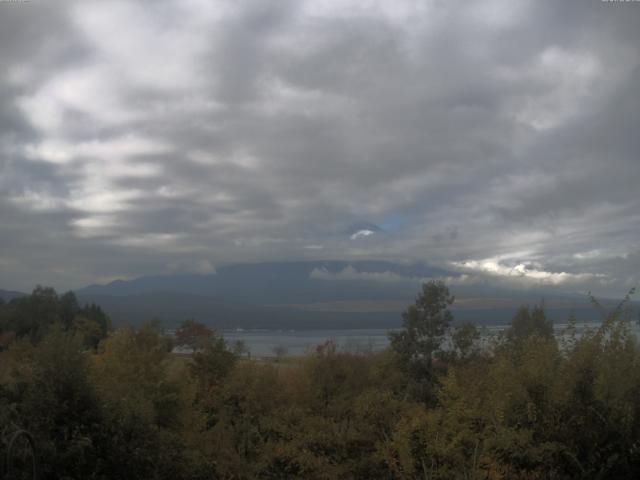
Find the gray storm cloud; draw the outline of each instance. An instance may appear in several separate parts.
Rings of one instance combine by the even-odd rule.
[[[640,137],[637,133],[640,92],[640,3],[588,1],[542,2],[505,0],[484,2],[366,1],[215,2],[192,0],[148,2],[32,2],[0,4],[0,63],[5,67],[0,82],[0,286],[27,289],[37,282],[68,288],[92,282],[175,270],[212,271],[220,263],[313,258],[373,258],[423,261],[506,282],[528,280],[559,288],[591,288],[617,292],[640,280]],[[345,235],[345,226],[367,222],[385,226],[385,235]]]

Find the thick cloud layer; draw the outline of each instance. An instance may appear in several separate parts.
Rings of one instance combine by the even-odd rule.
[[[515,1],[268,1],[211,2],[198,0],[38,2],[0,2],[0,62],[5,68],[0,87],[0,286],[26,289],[39,282],[65,288],[108,279],[175,271],[213,272],[215,265],[232,262],[315,258],[415,260],[456,269],[474,278],[491,278],[498,282],[618,293],[640,279],[640,134],[640,3],[588,1],[539,2]]]

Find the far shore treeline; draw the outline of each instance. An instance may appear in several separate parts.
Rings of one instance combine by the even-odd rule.
[[[0,303],[0,478],[4,478],[8,438],[22,428],[34,436],[40,479],[458,479],[640,479],[640,349],[631,327],[630,291],[617,307],[606,310],[592,297],[594,307],[603,313],[600,327],[576,333],[576,318],[566,318],[569,327],[557,338],[543,305],[523,306],[514,311],[510,327],[487,342],[473,323],[455,324],[451,308],[456,301],[442,281],[425,282],[416,299],[402,314],[402,328],[389,333],[390,346],[382,352],[349,353],[328,340],[303,357],[250,358],[242,344],[230,345],[211,328],[193,319],[185,320],[171,337],[156,323],[113,328],[106,312],[96,304],[81,305],[73,293],[58,294],[51,288],[37,287],[31,294]],[[14,467],[26,476],[30,463],[25,448],[12,451]],[[174,354],[176,346],[193,354]]]

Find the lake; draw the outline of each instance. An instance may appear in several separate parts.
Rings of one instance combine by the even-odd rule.
[[[230,348],[238,340],[243,341],[253,356],[263,357],[270,356],[275,356],[274,349],[281,346],[288,355],[302,355],[313,350],[317,346],[329,340],[335,341],[339,349],[356,353],[361,352],[383,350],[389,343],[387,335],[390,330],[386,329],[344,329],[306,330],[224,330],[220,332],[228,342]],[[482,327],[484,341],[504,330],[508,325],[494,325]],[[600,326],[600,322],[577,322],[576,327],[578,334],[588,328],[596,328]],[[563,330],[567,327],[566,322],[553,325],[557,336],[561,338]],[[637,324],[633,322],[632,327],[635,334],[640,336],[640,330]]]

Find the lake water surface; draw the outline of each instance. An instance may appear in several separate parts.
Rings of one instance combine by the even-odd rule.
[[[220,332],[228,342],[230,347],[238,340],[243,341],[253,356],[263,357],[268,356],[275,356],[274,350],[278,347],[283,348],[287,355],[302,355],[314,350],[317,346],[329,340],[334,340],[340,349],[356,353],[361,352],[382,350],[389,344],[388,335],[389,329],[356,329],[346,330],[336,329],[334,330],[230,330]],[[508,327],[506,324],[481,327],[484,341],[488,341],[492,335],[496,335]],[[577,322],[576,327],[578,334],[588,328],[597,328],[601,323],[589,322]],[[568,324],[555,324],[554,329],[557,336],[561,337]],[[636,322],[631,325],[635,334],[640,337],[640,330]]]

